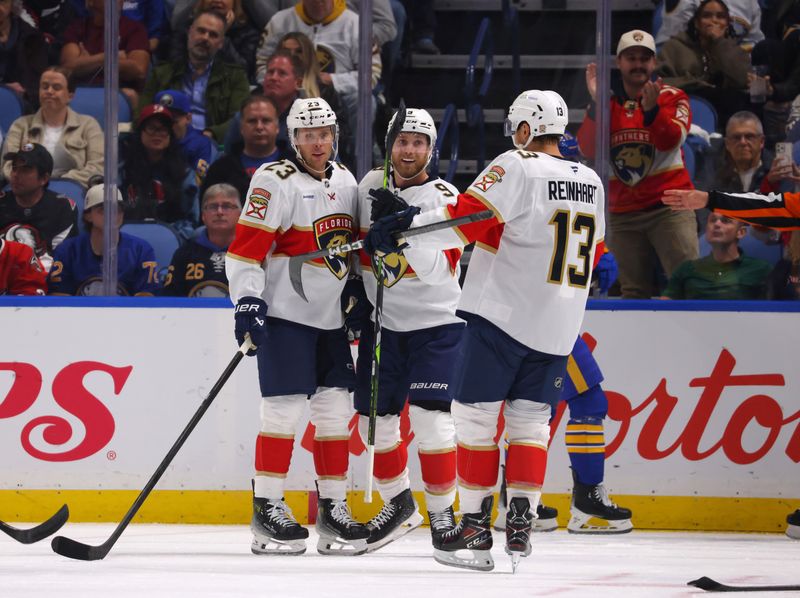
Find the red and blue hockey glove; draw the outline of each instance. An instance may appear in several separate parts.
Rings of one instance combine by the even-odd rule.
[[[394,234],[405,230],[409,228],[415,216],[420,212],[420,207],[412,206],[401,211],[382,218],[373,223],[364,240],[364,249],[369,255],[380,254],[384,255],[400,251],[406,244],[400,245],[395,238]]]
[[[240,346],[244,343],[246,334],[250,334],[250,339],[254,347],[249,350],[247,355],[252,356],[256,354],[256,349],[266,342],[266,323],[267,305],[261,298],[251,297],[242,297],[238,302],[235,308],[235,335],[237,342]]]
[[[372,199],[370,221],[375,222],[385,217],[408,208],[408,204],[404,200],[388,189],[383,188],[369,189],[369,195]]]

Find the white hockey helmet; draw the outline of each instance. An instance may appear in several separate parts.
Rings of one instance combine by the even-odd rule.
[[[429,148],[425,169],[431,161],[437,140],[437,130],[432,117],[425,109],[407,108],[405,119],[399,132],[420,133],[426,135],[429,140]],[[391,131],[398,113],[396,112],[392,117],[389,123],[387,131]],[[391,148],[387,148],[387,152],[391,153]]]
[[[334,136],[334,153],[335,155],[339,132],[336,114],[325,100],[321,98],[300,98],[294,101],[287,116],[287,130],[291,145],[297,154],[296,139],[296,133],[298,129],[332,126]]]
[[[513,144],[520,149],[524,149],[532,138],[547,135],[563,135],[568,123],[568,109],[562,97],[554,91],[529,90],[520,94],[514,101],[509,109],[508,115],[504,122],[504,135],[513,137],[522,122],[528,123],[531,132],[529,138],[522,143]]]

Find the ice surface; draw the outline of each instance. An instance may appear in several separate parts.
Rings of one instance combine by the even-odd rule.
[[[424,527],[372,554],[355,557],[320,556],[315,552],[316,536],[312,528],[305,556],[255,556],[250,553],[250,531],[244,526],[130,525],[104,561],[88,562],[73,561],[52,553],[48,539],[32,546],[23,546],[4,536],[0,537],[0,598],[142,597],[147,598],[186,596],[194,598],[221,597],[272,598],[285,596],[383,598],[397,597],[520,598],[530,596],[616,596],[654,597],[703,595],[702,591],[686,586],[686,582],[704,575],[730,585],[800,584],[800,543],[781,535],[639,532],[612,537],[570,535],[563,531],[534,535],[533,555],[521,562],[516,575],[511,574],[510,558],[503,552],[503,535],[495,533],[493,554],[496,565],[494,572],[484,573],[447,568],[432,560],[429,530]],[[100,544],[108,538],[114,526],[106,524],[67,524],[60,533],[85,543]]]

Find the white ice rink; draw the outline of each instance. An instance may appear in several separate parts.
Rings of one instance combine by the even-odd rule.
[[[133,525],[127,529],[105,560],[93,562],[72,561],[51,552],[49,539],[27,547],[0,535],[0,598],[142,597],[147,598],[185,596],[195,598],[217,597],[270,598],[288,596],[378,598],[402,597],[519,598],[530,596],[582,597],[607,596],[623,597],[696,596],[706,593],[686,586],[686,582],[704,575],[726,584],[749,585],[800,584],[800,543],[781,535],[639,532],[613,537],[574,536],[562,531],[535,535],[533,555],[522,561],[516,574],[512,576],[509,557],[504,554],[502,536],[495,532],[495,571],[484,573],[443,567],[432,559],[428,528],[422,528],[371,555],[356,557],[319,556],[315,551],[316,537],[312,529],[308,553],[298,557],[256,557],[249,552],[250,534],[246,526]],[[96,545],[105,541],[115,526],[103,524],[67,524],[60,533],[79,541]],[[747,593],[752,596],[773,594]]]

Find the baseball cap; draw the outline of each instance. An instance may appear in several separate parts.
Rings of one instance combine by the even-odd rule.
[[[642,47],[649,50],[655,54],[656,52],[655,42],[653,36],[649,33],[638,29],[625,32],[620,38],[617,48],[616,56],[618,56],[625,50],[632,47]]]
[[[152,117],[160,118],[167,126],[171,127],[173,123],[173,116],[169,109],[160,104],[151,104],[144,107],[140,113],[137,123],[137,127],[141,127],[144,121]]]
[[[28,166],[36,167],[40,174],[51,174],[53,169],[54,164],[52,156],[45,147],[37,143],[26,143],[16,152],[9,152],[4,155],[4,160],[11,160],[20,159]]]
[[[90,188],[87,192],[85,198],[85,204],[84,209],[87,210],[104,202],[104,184],[99,184]],[[117,202],[123,202],[123,198],[118,188],[117,191]]]
[[[174,112],[187,113],[191,112],[191,103],[189,97],[183,92],[172,89],[167,89],[157,93],[154,99],[154,104],[159,104],[168,108]]]

